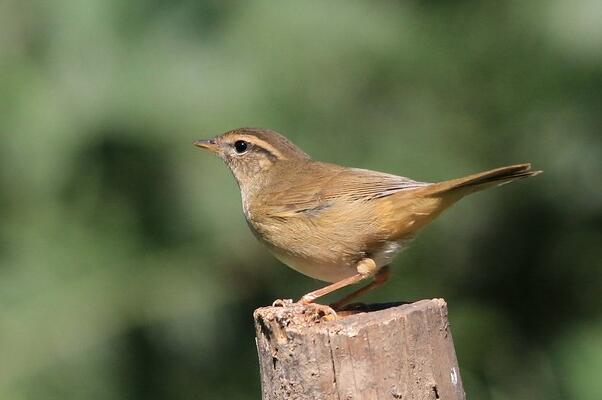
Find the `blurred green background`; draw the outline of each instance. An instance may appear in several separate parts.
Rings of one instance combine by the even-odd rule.
[[[191,142],[242,126],[268,127],[284,133],[317,159],[395,173],[426,181],[441,180],[511,163],[531,161],[544,175],[467,198],[429,227],[395,263],[391,283],[364,299],[371,302],[441,297],[447,300],[466,393],[473,399],[602,399],[602,317],[600,300],[602,229],[602,5],[598,0],[338,2],[103,0],[1,1],[0,6],[0,399],[256,399],[260,398],[251,312],[277,298],[295,298],[322,285],[277,263],[253,237],[243,219],[237,186],[222,162],[193,148]]]

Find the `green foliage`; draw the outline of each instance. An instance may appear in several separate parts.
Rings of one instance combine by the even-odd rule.
[[[602,218],[602,146],[600,106],[602,87],[602,44],[601,5],[597,1],[469,2],[306,2],[130,1],[102,0],[35,2],[6,0],[0,8],[0,399],[156,399],[162,398],[257,399],[260,393],[251,319],[252,310],[277,298],[294,298],[320,285],[280,265],[255,241],[242,219],[237,188],[223,164],[191,147],[191,142],[240,126],[269,127],[285,133],[315,158],[435,181],[515,162],[531,161],[546,174],[465,200],[421,234],[394,265],[392,282],[366,299],[372,301],[446,297],[467,394],[476,399],[599,399],[602,393],[597,375],[602,368],[600,307]]]

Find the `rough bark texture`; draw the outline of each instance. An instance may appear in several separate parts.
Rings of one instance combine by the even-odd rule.
[[[363,312],[328,321],[315,305],[285,304],[280,307],[267,307],[256,310],[254,314],[260,369],[263,400],[299,399],[303,400],[332,399],[342,400],[369,399],[402,399],[406,400],[429,399],[459,400],[465,398],[447,316],[447,305],[443,299],[433,299],[384,309],[379,311]]]

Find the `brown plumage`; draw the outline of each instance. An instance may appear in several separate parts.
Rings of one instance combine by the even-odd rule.
[[[271,130],[242,128],[227,132],[211,140],[195,142],[197,146],[212,151],[221,157],[230,168],[240,187],[244,213],[249,226],[259,240],[267,246],[276,257],[289,266],[309,276],[335,284],[305,295],[302,300],[308,302],[339,288],[374,275],[376,280],[368,288],[381,284],[388,276],[388,265],[419,229],[465,195],[539,173],[531,170],[529,164],[513,165],[439,183],[427,183],[385,173],[330,164],[313,160],[304,152],[281,135]],[[344,299],[339,305],[350,299],[353,295]],[[357,294],[364,292],[368,289],[360,289]]]

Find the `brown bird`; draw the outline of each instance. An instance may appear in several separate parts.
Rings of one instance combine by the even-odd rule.
[[[306,275],[332,284],[304,295],[299,301],[307,303],[341,288],[372,277],[373,281],[332,305],[337,309],[357,296],[383,284],[389,277],[389,265],[397,253],[403,249],[418,231],[459,199],[471,193],[534,175],[541,171],[530,171],[530,163],[503,167],[439,183],[426,183],[395,175],[363,169],[345,167],[313,160],[303,151],[277,132],[265,129],[239,128],[208,140],[195,141],[194,145],[217,154],[230,168],[240,188],[243,210],[248,224],[255,235],[283,263]]]

